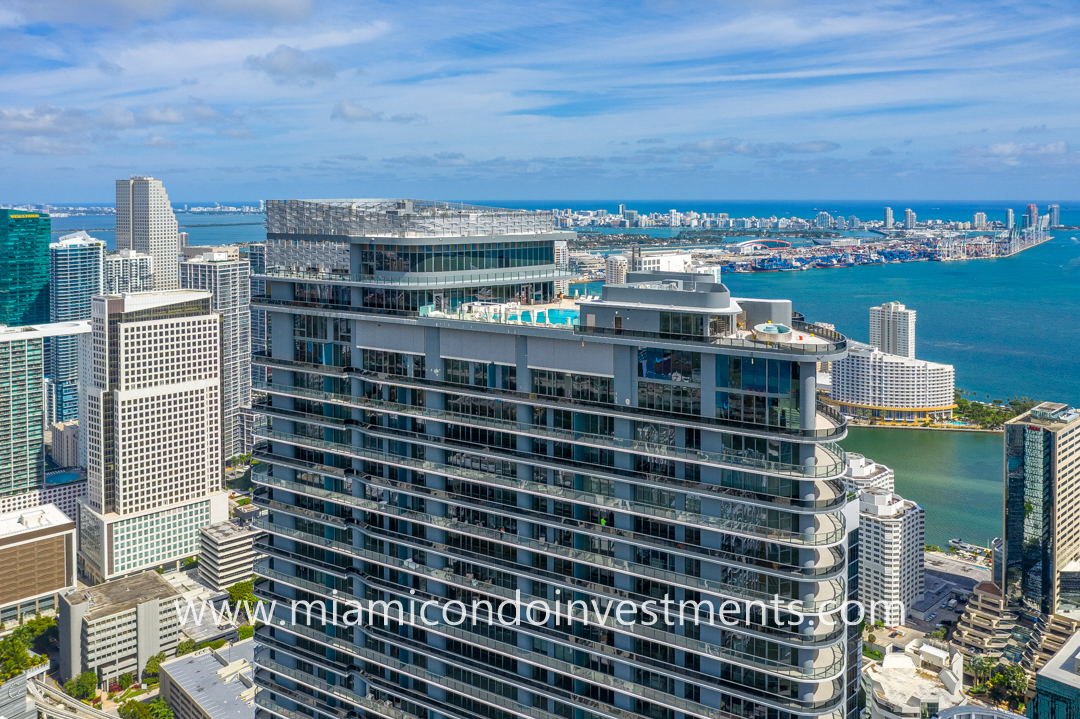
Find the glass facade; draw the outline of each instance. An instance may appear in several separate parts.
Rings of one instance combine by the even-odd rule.
[[[50,275],[49,290],[51,323],[88,320],[91,316],[91,297],[103,293],[105,243],[87,237],[64,238],[50,245]],[[46,373],[54,385],[53,403],[50,412],[54,423],[78,419],[79,404],[78,389],[78,336],[59,336],[47,339],[47,364]]]
[[[711,344],[697,351],[675,346],[682,336],[702,337],[708,315],[688,307],[666,314],[668,339],[595,338],[572,327],[504,327],[442,316],[386,319],[349,310],[362,288],[267,277],[274,328],[262,366],[272,370],[257,411],[268,423],[257,439],[256,504],[265,509],[255,594],[278,607],[275,617],[257,630],[257,714],[264,719],[359,716],[401,719],[731,719],[854,718],[860,645],[857,629],[797,616],[788,603],[833,617],[857,591],[857,554],[841,481],[847,459],[832,441],[845,436],[842,420],[821,432],[813,415],[793,420],[803,435],[774,433],[766,419],[744,434],[718,422],[713,400],[720,363],[726,377],[732,361]],[[800,380],[815,364],[763,343],[752,351],[763,369],[762,396],[799,399]],[[497,264],[483,287],[494,297],[520,297],[512,278],[500,278]],[[323,603],[327,616],[293,622],[288,608],[296,601]],[[505,236],[487,244],[509,252],[532,252],[537,240]],[[391,621],[371,617],[357,624],[349,602],[386,607]],[[396,259],[415,251],[403,241],[376,250]],[[551,282],[542,284],[525,305],[551,298]],[[353,260],[369,257],[364,239],[352,245]],[[730,388],[754,394],[757,384]]]
[[[50,217],[46,214],[6,209],[0,209],[0,325],[18,326],[49,323],[49,248],[51,240],[51,228]]]

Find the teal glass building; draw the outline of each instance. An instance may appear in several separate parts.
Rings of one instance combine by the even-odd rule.
[[[0,325],[17,326],[49,323],[49,252],[51,225],[48,214],[0,208]]]

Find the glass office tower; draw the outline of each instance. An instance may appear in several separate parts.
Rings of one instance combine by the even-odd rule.
[[[257,714],[265,719],[362,716],[401,719],[645,719],[855,717],[860,646],[857,628],[837,621],[837,608],[857,595],[857,510],[844,489],[843,418],[815,399],[815,363],[845,356],[844,337],[792,321],[791,302],[734,298],[712,276],[629,272],[626,284],[604,287],[602,300],[577,304],[553,300],[553,282],[570,278],[554,264],[553,244],[573,236],[555,231],[551,214],[413,201],[346,200],[268,202],[268,241],[288,240],[293,261],[279,264],[267,252],[264,295],[251,300],[272,315],[267,351],[254,361],[272,372],[256,411],[268,420],[256,450],[256,503],[265,509],[255,594],[278,605],[276,616],[257,630]],[[407,616],[350,626],[349,601],[401,603]],[[351,268],[334,270],[301,261],[307,246],[315,257],[323,242],[349,242]],[[487,622],[484,606],[517,598],[535,608]],[[328,618],[291,621],[293,601],[324,602]],[[581,608],[634,602],[619,619]],[[669,618],[648,619],[647,604],[672,607]],[[790,604],[827,615],[825,622],[790,612]]]
[[[91,298],[103,292],[104,261],[106,248],[106,242],[90,237],[84,230],[63,236],[50,245],[50,277],[49,290],[51,323],[87,320],[91,318]],[[79,341],[77,336],[50,338],[47,342],[46,374],[53,384],[49,410],[53,423],[79,419],[79,391],[78,387]]]
[[[49,322],[49,248],[51,240],[51,225],[48,214],[0,208],[0,324],[12,327]]]

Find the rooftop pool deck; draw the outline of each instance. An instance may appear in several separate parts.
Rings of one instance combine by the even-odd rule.
[[[44,481],[48,485],[57,485],[70,483],[86,478],[81,472],[62,471],[64,472],[55,472],[46,476]]]

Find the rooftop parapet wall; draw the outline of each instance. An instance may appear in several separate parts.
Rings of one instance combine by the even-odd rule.
[[[331,235],[361,237],[425,237],[509,235],[545,233],[555,231],[555,219],[551,212],[518,210],[419,200],[357,199],[353,200],[269,200],[266,205],[267,235],[282,234],[305,235]]]

